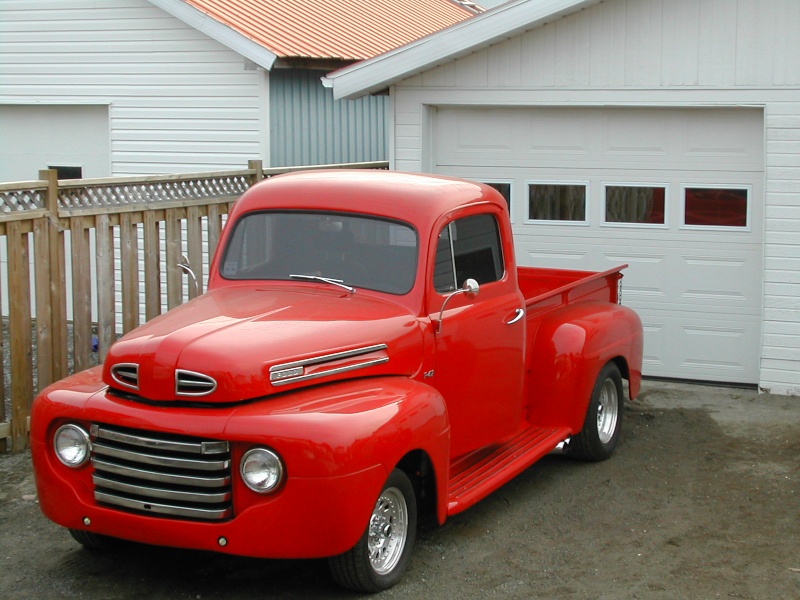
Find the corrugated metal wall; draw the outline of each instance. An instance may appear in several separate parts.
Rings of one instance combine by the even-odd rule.
[[[386,132],[386,111],[388,96],[371,96],[353,100],[334,100],[332,90],[324,88],[320,79],[326,72],[294,69],[274,69],[270,74],[270,116],[271,166],[275,167],[385,160],[389,159]]]

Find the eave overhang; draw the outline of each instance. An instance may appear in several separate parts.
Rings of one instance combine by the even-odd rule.
[[[149,0],[151,4],[161,9],[195,29],[201,32],[245,58],[268,71],[272,69],[278,56],[267,48],[192,6],[182,0]]]
[[[402,80],[515,36],[596,4],[603,0],[516,0],[500,6],[398,48],[331,73],[323,79],[323,85],[333,89],[334,99],[352,99],[379,92]]]

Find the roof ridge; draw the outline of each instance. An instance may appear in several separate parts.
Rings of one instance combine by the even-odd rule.
[[[487,9],[481,5],[471,0],[450,0],[473,12],[476,14],[484,13]]]

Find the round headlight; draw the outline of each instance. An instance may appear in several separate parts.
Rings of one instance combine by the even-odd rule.
[[[262,448],[255,448],[247,452],[242,459],[240,469],[243,480],[250,489],[259,493],[266,493],[275,489],[282,482],[284,470],[281,460],[273,451]]]
[[[56,454],[61,462],[70,467],[76,468],[84,464],[89,458],[91,450],[91,444],[89,436],[87,432],[78,426],[71,424],[60,426],[56,432],[54,438],[54,447]]]

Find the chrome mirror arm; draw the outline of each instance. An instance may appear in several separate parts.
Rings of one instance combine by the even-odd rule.
[[[192,281],[194,289],[194,294],[195,296],[199,295],[199,284],[196,276],[191,267],[187,257],[184,255],[182,255],[181,260],[176,266],[189,275]]]
[[[446,297],[442,305],[436,328],[436,335],[442,332],[443,316],[446,306],[453,297],[462,294],[466,294],[469,298],[473,298],[477,296],[481,287],[475,279],[469,278],[464,283],[461,289],[456,290]]]

